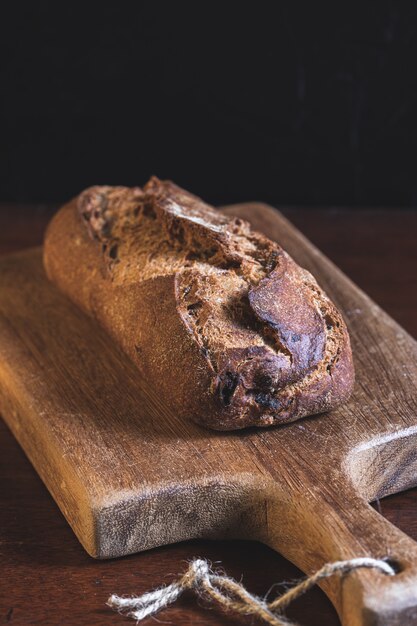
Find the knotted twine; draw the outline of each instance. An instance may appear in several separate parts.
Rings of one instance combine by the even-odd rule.
[[[348,560],[328,563],[312,575],[302,580],[271,602],[250,593],[237,581],[220,572],[211,570],[208,561],[201,559],[195,559],[189,563],[189,568],[180,579],[167,586],[160,588],[137,597],[122,597],[112,594],[107,601],[108,606],[139,622],[147,617],[155,614],[174,602],[187,590],[192,590],[196,595],[205,600],[219,606],[224,610],[248,616],[252,614],[272,626],[292,626],[282,613],[291,602],[309,590],[321,580],[337,573],[343,575],[360,568],[374,568],[387,575],[395,575],[395,571],[388,562],[380,559],[368,558],[355,558]]]

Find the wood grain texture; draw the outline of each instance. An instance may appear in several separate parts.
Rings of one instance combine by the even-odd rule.
[[[275,546],[306,569],[339,551],[355,551],[353,555],[363,554],[361,550],[392,549],[405,540],[383,524],[357,494],[357,488],[369,498],[378,493],[400,488],[412,483],[413,457],[402,475],[389,476],[390,472],[404,465],[400,459],[390,461],[387,450],[407,455],[409,437],[404,439],[405,429],[409,428],[410,408],[407,404],[412,398],[403,398],[398,390],[404,388],[399,378],[393,386],[392,368],[378,381],[379,397],[369,399],[368,408],[371,415],[361,409],[354,422],[350,412],[308,420],[281,430],[277,440],[278,429],[261,434],[253,432],[238,436],[207,436],[207,432],[192,425],[184,431],[184,425],[176,423],[174,416],[168,416],[169,430],[164,430],[160,424],[156,430],[144,419],[138,432],[137,425],[130,431],[146,436],[148,441],[165,453],[158,459],[159,475],[162,467],[172,483],[168,485],[146,468],[148,478],[160,491],[163,511],[168,511],[174,500],[178,506],[172,508],[171,536],[162,536],[166,531],[157,515],[159,507],[151,507],[144,496],[139,504],[134,496],[132,506],[141,505],[143,511],[150,511],[159,525],[139,528],[140,534],[131,533],[129,549],[147,546],[146,542],[154,540],[176,540],[175,533],[184,531],[192,536],[204,536],[235,535],[238,530],[249,536],[255,536]],[[118,379],[112,368],[106,366],[106,372],[113,371],[109,381],[97,380],[97,358],[78,350],[69,364],[66,359],[64,370],[53,379],[52,371],[57,369],[53,354],[61,354],[61,350],[73,352],[72,341],[79,345],[80,335],[68,338],[67,324],[57,323],[47,359],[44,353],[45,344],[36,340],[29,328],[19,324],[15,310],[13,321],[9,311],[10,323],[26,334],[19,336],[30,350],[31,367],[46,358],[45,369],[55,385],[61,384],[59,402],[65,399],[67,427],[71,432],[74,416],[73,402],[81,401],[71,397],[71,388],[66,381],[68,375],[73,376],[85,367],[92,368],[98,391],[107,391],[117,399]],[[299,253],[306,253],[293,229],[281,221],[279,227],[280,242],[291,252],[297,260],[310,268],[316,263],[315,274],[343,310],[349,311],[341,297],[346,296],[345,280],[331,272],[327,277],[328,268],[319,255],[312,253],[303,260]],[[415,360],[414,346],[397,326],[376,309],[371,309],[370,319],[375,326],[382,325],[386,333],[373,361],[382,360],[387,356],[384,351],[387,342],[397,350],[398,334],[405,339],[405,348],[400,346],[398,355],[404,358],[404,351],[411,350]],[[103,498],[99,485],[87,485],[87,501],[78,475],[69,484],[77,495],[78,517],[82,518],[78,532],[85,533],[83,523],[87,528],[92,523],[88,513],[91,494]],[[104,361],[127,369],[122,372],[132,386],[132,394],[136,388],[137,380],[131,380],[133,374],[124,361],[120,364],[120,355],[114,352],[113,346],[107,346],[106,337],[97,337],[94,332],[94,344],[109,361]],[[277,223],[276,213],[260,211],[260,222],[256,224],[254,207],[247,206],[239,210],[251,210],[250,218],[259,229],[264,226],[270,236],[274,236]],[[362,446],[359,458],[363,467],[369,468],[372,479],[364,481],[362,472],[347,470],[351,465],[345,460],[357,443]],[[322,541],[326,528],[320,527],[326,522],[335,535],[328,545],[312,546],[300,556],[297,551],[306,535],[316,542]],[[27,260],[33,257],[29,255],[21,258],[22,281],[31,272],[41,285],[42,279],[36,264]],[[58,321],[62,318],[62,306],[67,307],[67,303],[59,304],[59,297],[47,303],[47,312],[53,313]],[[373,576],[354,575],[360,585],[365,585],[369,599],[373,586]],[[138,477],[137,471],[144,472],[143,450],[140,459],[136,458],[128,473]],[[388,441],[382,441],[372,452],[364,433],[375,437],[388,436]],[[84,462],[69,445],[65,457],[66,463]],[[105,506],[113,516],[119,512],[111,500],[99,500],[98,508]],[[370,307],[367,298],[355,292],[350,301],[359,309],[358,302]],[[114,460],[110,447],[106,451],[106,466],[111,467],[107,462],[112,461],[116,470],[123,457]],[[117,476],[111,488],[126,489],[126,477]],[[212,517],[201,519],[194,514],[196,502]],[[393,556],[401,560],[408,551],[415,548],[404,545]],[[385,407],[390,406],[396,414],[388,417],[381,411],[380,402],[383,398]],[[358,329],[361,324],[355,320],[364,317],[356,312],[350,319],[352,329]],[[99,408],[103,411],[109,410],[105,392],[99,400]],[[398,391],[394,397],[383,395],[388,383]],[[158,411],[153,398],[145,398],[149,412]],[[405,571],[397,577],[396,585],[403,584],[411,572]],[[362,403],[369,390],[361,385],[358,392]],[[75,310],[75,322],[84,337],[84,327],[78,318],[79,314]],[[154,447],[146,445],[149,458],[155,464]],[[120,398],[131,411],[133,400],[127,393],[127,398]],[[102,432],[99,448],[103,441],[108,445],[110,432]],[[106,532],[106,515],[103,515],[104,524],[98,524],[98,533]],[[352,537],[352,522],[355,518],[359,537]],[[379,466],[386,465],[383,479],[374,468]],[[340,589],[326,589],[338,601]],[[9,278],[9,288],[15,291],[12,275],[16,268],[15,264]],[[289,454],[291,446],[297,446],[298,459]],[[344,420],[344,430],[339,432],[337,428],[337,419]],[[184,439],[192,444],[191,453],[183,448]],[[36,303],[36,294],[31,290],[31,311]],[[73,507],[71,498],[67,496],[63,506]],[[125,427],[116,410],[116,425]],[[382,546],[375,533],[385,537],[386,544]],[[198,469],[198,476],[190,479],[193,467]],[[356,481],[359,474],[360,480],[356,489],[352,483],[352,476]],[[338,470],[343,464],[349,480]],[[68,346],[61,346],[64,335],[70,342]],[[128,529],[136,524],[123,518]],[[367,357],[364,362],[372,370],[373,364]],[[134,450],[127,448],[127,454],[134,459]],[[95,465],[97,459],[93,453],[89,461]],[[210,489],[213,484],[220,484],[222,489]],[[24,355],[25,363],[29,362],[27,349]],[[326,423],[326,429],[320,430],[320,423]],[[339,433],[350,435],[339,440]],[[87,392],[81,384],[82,397]],[[40,387],[37,396],[42,397],[43,391]],[[102,430],[103,424],[99,423],[94,426]],[[294,254],[291,244],[298,248]],[[379,335],[373,327],[377,342]],[[336,451],[335,441],[341,444]],[[61,488],[56,479],[56,490]],[[178,485],[184,485],[184,490],[178,489]],[[375,384],[370,375],[367,380]],[[176,489],[171,488],[176,479]],[[125,494],[130,503],[130,493]],[[354,509],[355,515],[349,509],[349,505]],[[320,467],[312,467],[320,461]],[[297,429],[301,425],[305,431]],[[31,278],[28,284],[34,285]]]

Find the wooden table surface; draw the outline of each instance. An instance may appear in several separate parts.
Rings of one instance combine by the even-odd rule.
[[[0,624],[113,625],[133,622],[111,612],[104,604],[110,593],[140,593],[170,581],[186,567],[186,561],[195,556],[208,557],[213,563],[220,562],[229,574],[243,581],[249,590],[263,596],[274,584],[300,577],[301,573],[287,561],[261,544],[240,541],[232,542],[191,541],[112,561],[94,561],[84,552],[52,499],[2,420],[0,421]],[[326,254],[413,336],[417,336],[417,210],[284,209],[284,213]],[[0,209],[0,254],[5,254],[41,243],[45,226],[54,207],[1,204]],[[229,625],[241,623],[252,624],[252,620],[231,617],[200,607],[192,597],[186,597],[158,617],[175,625]],[[316,589],[297,601],[287,615],[306,626],[336,626],[339,622],[333,608],[320,590]],[[375,503],[383,515],[417,541],[417,488]]]

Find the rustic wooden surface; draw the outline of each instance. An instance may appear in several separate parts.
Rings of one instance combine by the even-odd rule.
[[[5,430],[1,494],[6,493],[5,506],[1,506],[1,515],[6,517],[0,527],[5,530],[5,537],[1,539],[3,556],[12,573],[3,572],[3,594],[0,598],[1,616],[16,623],[33,623],[37,620],[46,623],[117,623],[121,618],[109,615],[102,608],[101,597],[114,590],[128,592],[139,591],[160,582],[161,573],[181,569],[181,559],[198,554],[221,560],[234,576],[244,572],[247,585],[260,594],[273,582],[296,575],[296,570],[265,548],[251,543],[183,544],[108,563],[93,562],[81,553],[44,490]],[[293,221],[302,220],[302,229],[343,266],[364,287],[400,321],[413,332],[415,301],[415,248],[414,235],[416,224],[415,213],[366,212],[362,214],[330,211],[305,213],[291,211]],[[1,236],[7,238],[6,250],[34,242],[41,232],[45,214],[40,208],[34,217],[23,209],[16,216],[15,242],[2,227]],[[318,590],[299,603],[292,613],[305,623],[334,624],[338,621]],[[226,623],[225,618],[217,616],[214,612],[204,613],[188,600],[166,613],[166,618],[179,623]],[[413,512],[413,492],[386,500],[382,504],[383,512],[390,511],[401,527],[401,509],[394,504],[401,501],[405,510]],[[39,512],[38,531],[36,536],[36,517],[28,513],[28,502]],[[36,568],[41,580],[38,588],[31,578]],[[11,513],[20,506],[22,514],[16,523]],[[31,491],[29,499],[20,502],[19,493]],[[58,526],[57,530],[45,537],[44,528]],[[62,598],[64,582],[67,588],[67,598]],[[341,247],[347,231],[352,235]],[[413,527],[402,527],[413,536]],[[93,587],[91,579],[97,575],[97,585]],[[6,224],[13,224],[8,216]],[[1,213],[0,222],[6,219]],[[371,293],[374,286],[377,296]],[[388,249],[391,256],[385,258]]]

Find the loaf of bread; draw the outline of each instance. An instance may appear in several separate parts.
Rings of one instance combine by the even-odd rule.
[[[98,186],[88,189],[60,210],[51,221],[45,237],[44,263],[48,277],[74,302],[104,327],[136,365],[140,373],[163,401],[181,417],[220,430],[281,424],[331,409],[347,400],[352,390],[354,375],[348,331],[341,315],[309,272],[299,267],[279,245],[251,229],[249,223],[223,214],[171,182],[163,182],[154,177],[142,188]]]

